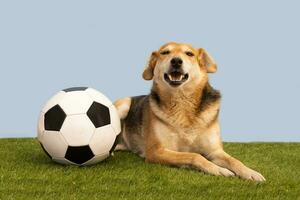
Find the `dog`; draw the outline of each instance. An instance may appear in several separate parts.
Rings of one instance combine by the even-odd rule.
[[[118,142],[116,150],[128,150],[133,152],[144,158],[146,162],[163,164],[181,167],[189,167],[194,168],[208,174],[220,176],[237,176],[241,178],[261,182],[266,179],[258,172],[246,167],[243,163],[226,153],[223,149],[220,133],[219,117],[220,103],[221,97],[220,92],[214,89],[210,84],[208,80],[208,73],[213,73],[217,71],[217,66],[211,55],[203,48],[197,49],[188,44],[182,44],[171,42],[162,46],[156,51],[152,53],[143,73],[144,80],[153,80],[152,88],[149,95],[121,98],[114,103],[122,122],[122,131],[118,138]]]

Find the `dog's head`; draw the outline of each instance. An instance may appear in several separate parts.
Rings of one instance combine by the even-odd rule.
[[[153,80],[157,83],[164,86],[173,88],[182,87],[185,85],[194,84],[199,84],[203,80],[207,80],[207,73],[213,73],[217,71],[217,66],[213,59],[204,48],[197,49],[187,44],[180,44],[172,42],[164,45],[157,51],[152,52],[152,53],[143,73],[143,78],[146,80]]]

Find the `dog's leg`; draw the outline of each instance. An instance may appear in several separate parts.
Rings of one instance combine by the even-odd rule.
[[[157,148],[159,149],[148,151],[148,152],[146,156],[146,161],[148,162],[164,164],[177,166],[180,167],[186,166],[190,166],[197,169],[209,174],[220,176],[234,176],[234,173],[233,173],[227,169],[220,167],[209,161],[205,158],[199,154],[196,153],[180,152],[173,151],[165,148]]]
[[[125,119],[127,116],[130,109],[131,103],[131,98],[129,97],[125,97],[127,98],[120,99],[115,102],[114,101],[114,106],[116,107],[118,114],[121,120]]]
[[[231,156],[222,150],[219,150],[209,154],[207,158],[213,162],[214,163],[220,166],[228,169],[232,171],[238,176],[244,179],[252,180],[260,182],[265,181],[265,179],[260,173],[253,170],[245,166],[243,163],[236,159]]]
[[[120,143],[122,144],[117,144],[114,150],[115,151],[124,151],[128,150],[128,149],[124,143]]]
[[[131,103],[131,98],[129,97],[125,97],[127,98],[120,99],[115,102],[114,101],[114,106],[116,107],[118,114],[121,120],[125,119],[127,116],[130,109]],[[129,150],[124,142],[123,137],[123,133],[121,132],[117,139],[118,139],[118,144],[116,146],[114,151],[124,151]]]

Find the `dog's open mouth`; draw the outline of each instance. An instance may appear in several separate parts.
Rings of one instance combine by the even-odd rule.
[[[164,79],[172,86],[178,86],[180,85],[188,79],[189,75],[187,73],[185,74],[182,73],[177,71],[173,71],[175,72],[165,73],[164,75]]]

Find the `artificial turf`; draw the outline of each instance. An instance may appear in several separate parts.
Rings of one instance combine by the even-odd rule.
[[[235,178],[230,178],[210,176],[197,171],[145,163],[143,159],[129,152],[115,152],[114,156],[96,165],[85,167],[65,166],[54,163],[47,157],[35,139],[0,139],[0,200],[15,199],[65,199],[69,200],[76,199],[165,199],[281,199],[300,199],[300,143],[225,143],[224,147],[227,152],[238,158],[251,167],[259,171],[266,177],[267,181],[260,184]]]

